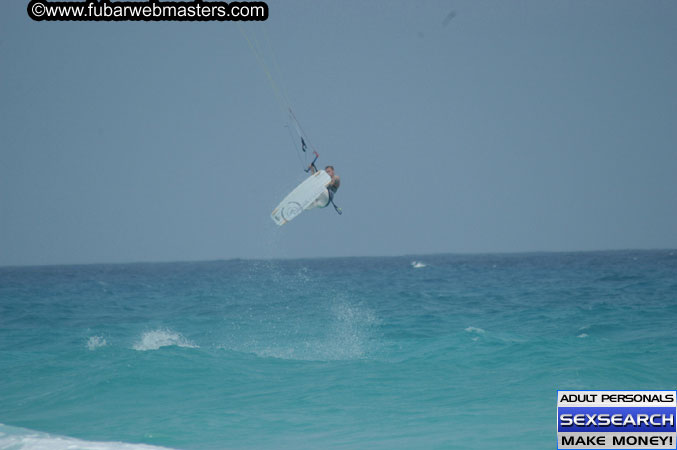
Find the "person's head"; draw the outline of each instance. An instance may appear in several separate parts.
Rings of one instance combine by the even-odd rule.
[[[332,177],[334,176],[334,167],[330,165],[325,167],[325,172]]]

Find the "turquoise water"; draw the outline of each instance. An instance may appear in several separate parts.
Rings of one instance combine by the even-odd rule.
[[[294,260],[0,268],[0,424],[0,448],[124,447],[122,442],[190,449],[235,448],[502,448],[539,449],[556,447],[556,389],[674,389],[677,373],[674,345],[677,339],[677,251],[658,251],[488,255],[434,255],[410,257]]]

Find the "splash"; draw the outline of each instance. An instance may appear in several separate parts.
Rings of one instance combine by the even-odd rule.
[[[331,308],[332,320],[326,336],[316,344],[316,351],[322,359],[337,360],[359,359],[366,357],[373,343],[372,334],[372,327],[377,322],[374,314],[370,310],[347,303],[338,303]]]
[[[180,334],[168,329],[158,329],[151,331],[145,332],[137,343],[134,344],[133,349],[140,351],[156,350],[162,347],[175,346],[189,348],[200,348]]]
[[[90,351],[94,351],[98,348],[103,347],[107,345],[107,343],[106,339],[101,336],[90,336],[87,342],[87,347]]]
[[[236,345],[234,349],[252,353],[260,357],[308,361],[335,361],[354,360],[368,358],[377,344],[374,334],[374,326],[379,323],[372,310],[352,304],[341,302],[330,306],[327,311],[326,321],[305,326],[290,326],[277,329],[273,335],[267,337],[264,342],[259,338],[244,345]]]
[[[415,268],[423,268],[427,266],[426,264],[420,261],[412,261],[411,264],[412,267]]]

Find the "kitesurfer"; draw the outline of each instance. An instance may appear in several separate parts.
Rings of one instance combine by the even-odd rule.
[[[340,186],[340,177],[335,174],[334,167],[330,165],[325,167],[325,172],[330,176],[332,181],[327,185],[327,190],[331,191],[332,197],[337,191]],[[316,173],[317,169],[314,165],[311,165],[311,169],[312,173]]]
[[[327,186],[327,191],[326,195],[321,196],[306,209],[310,209],[318,207],[323,208],[327,206],[331,203],[333,203],[333,199],[335,194],[340,186],[340,177],[335,174],[334,167],[330,165],[327,165],[324,170],[331,178],[331,182]],[[315,166],[313,162],[309,167],[309,169],[313,174],[317,172],[318,169]],[[340,215],[340,208],[335,206]]]

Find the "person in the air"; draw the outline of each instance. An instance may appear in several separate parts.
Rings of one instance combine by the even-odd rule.
[[[327,165],[324,170],[331,178],[331,182],[327,186],[327,190],[326,194],[321,195],[318,199],[305,209],[319,208],[323,208],[327,206],[331,203],[333,203],[333,199],[340,185],[340,177],[335,174],[334,167],[330,165]],[[313,163],[308,167],[313,174],[317,172],[318,170]],[[336,208],[340,215],[340,208]]]

